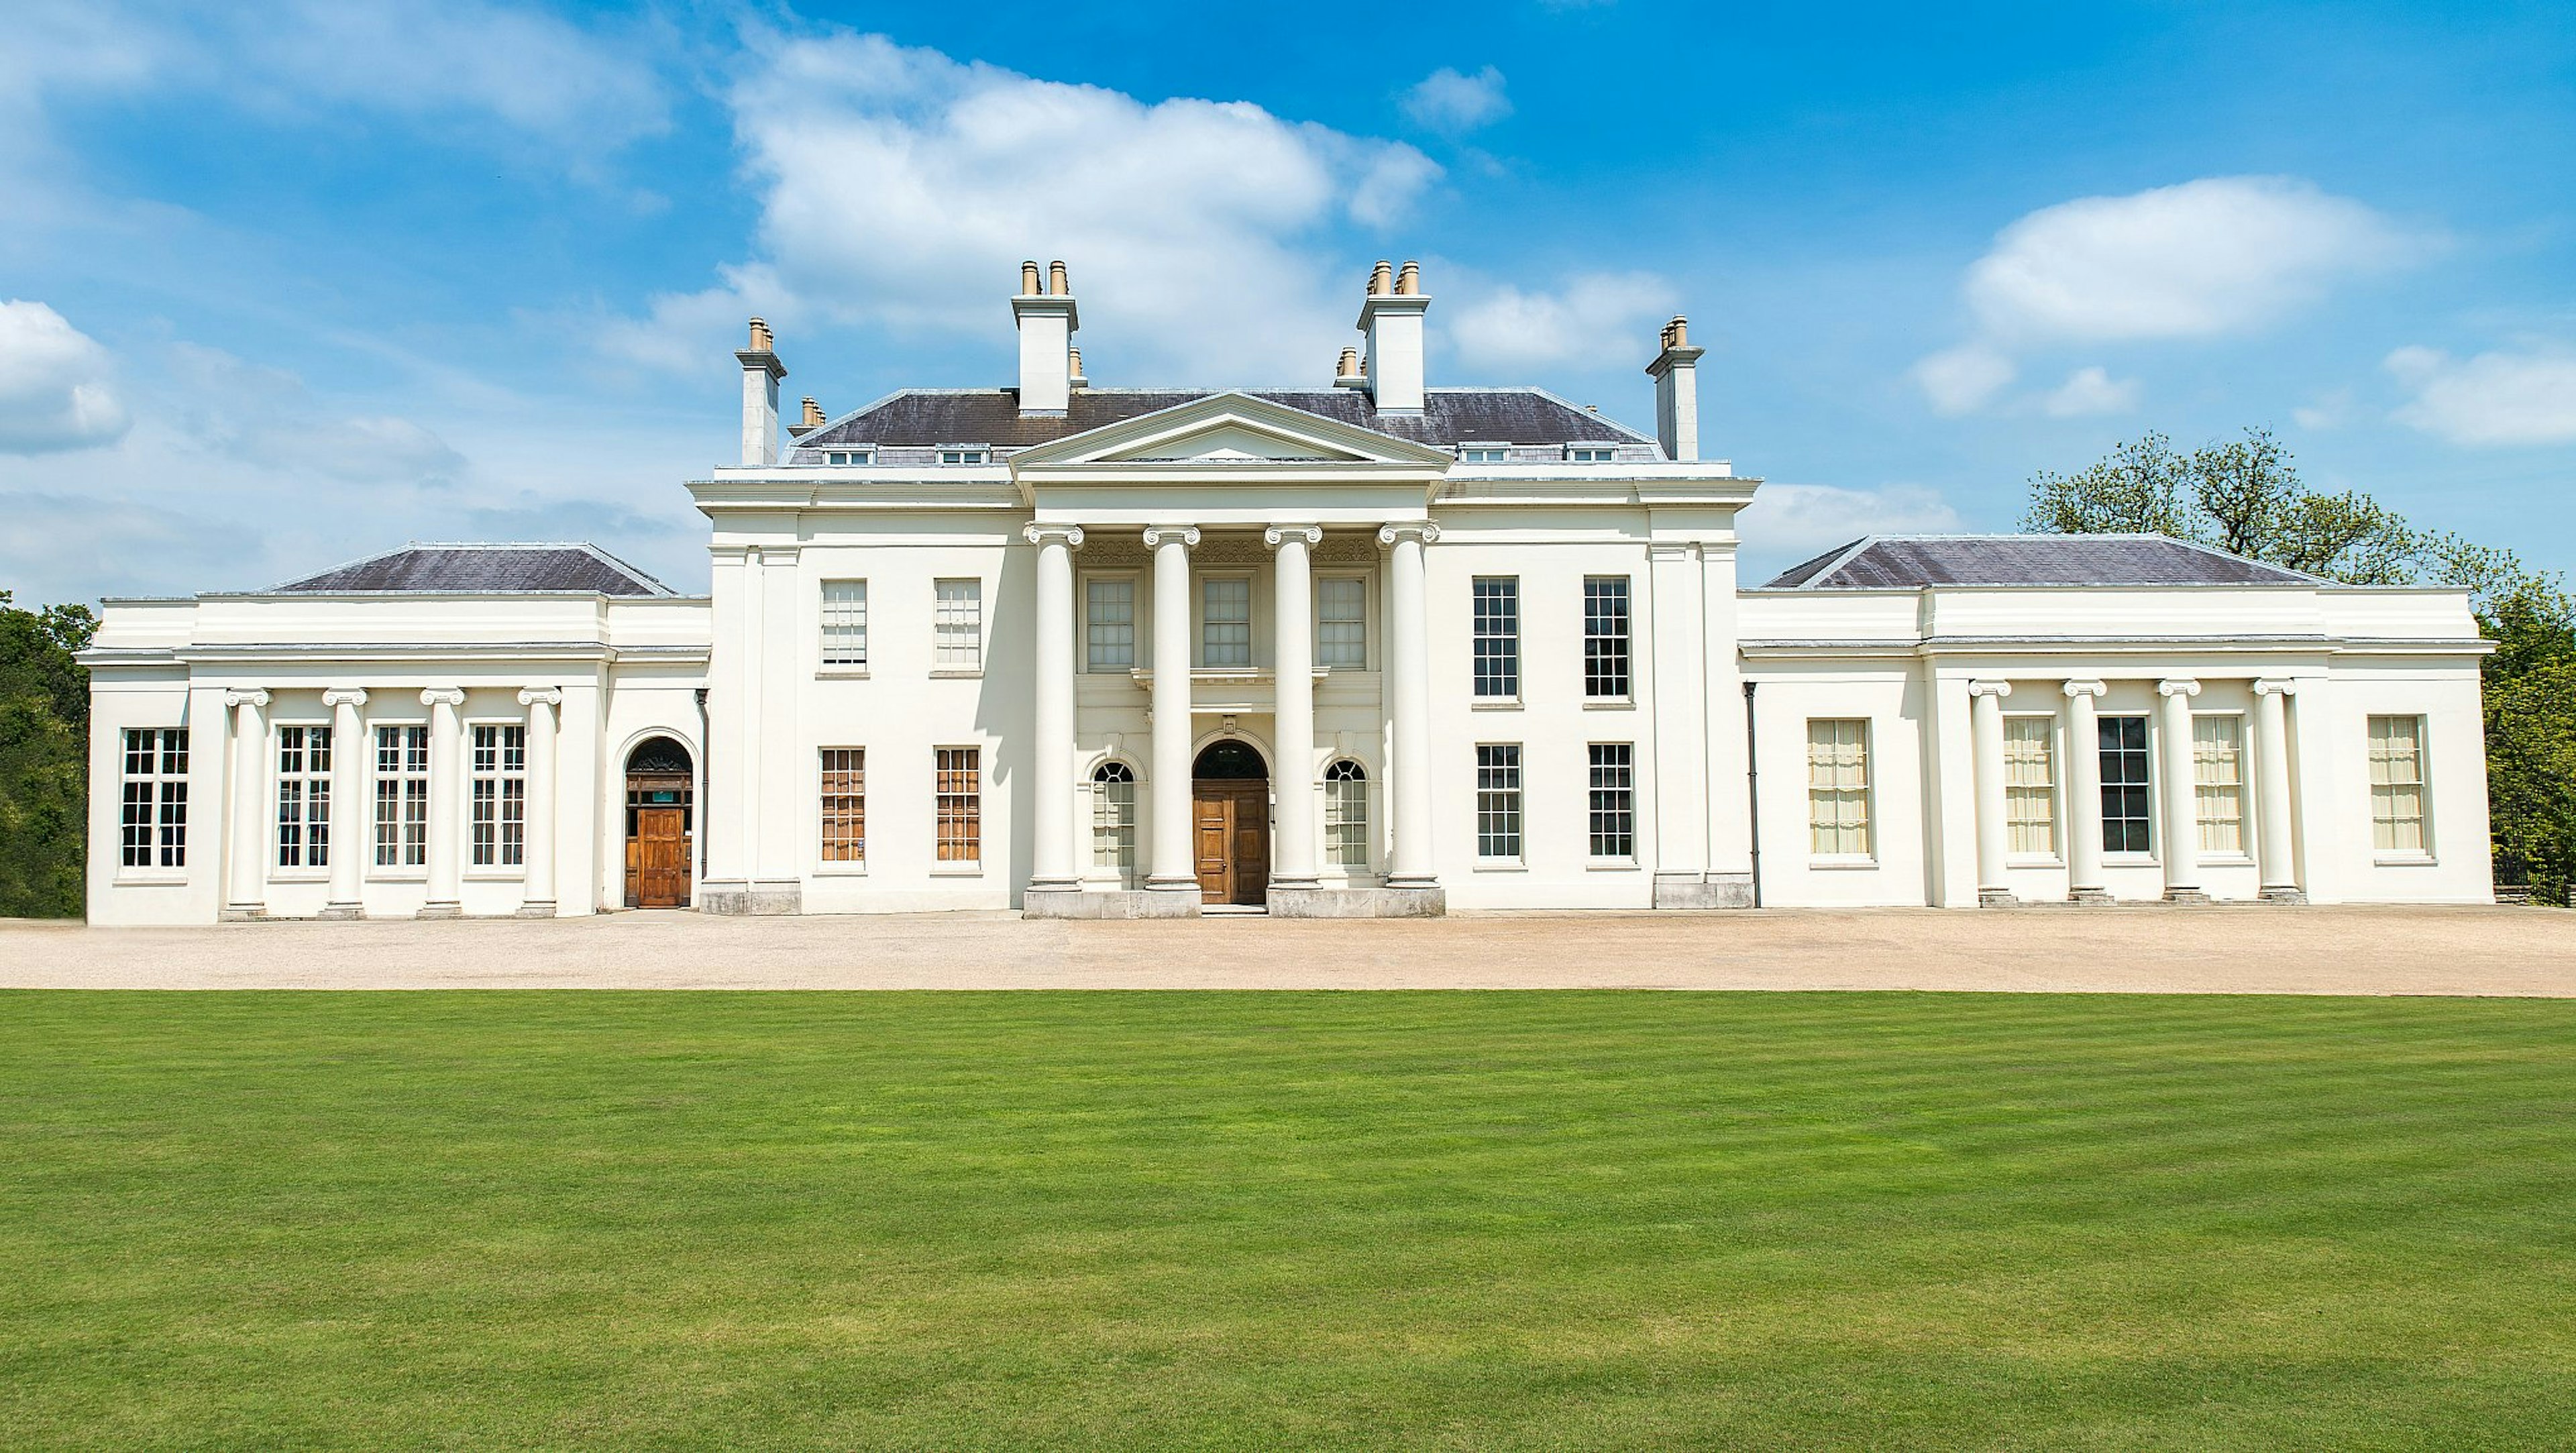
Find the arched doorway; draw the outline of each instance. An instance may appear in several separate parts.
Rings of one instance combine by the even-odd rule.
[[[694,806],[692,759],[686,746],[670,736],[654,736],[638,744],[627,757],[625,777],[626,851],[624,902],[628,908],[684,908],[690,905],[693,874]]]
[[[1269,769],[1258,751],[1245,741],[1229,738],[1213,742],[1200,753],[1193,767],[1193,816],[1197,874],[1204,904],[1260,906],[1265,903],[1270,851]]]

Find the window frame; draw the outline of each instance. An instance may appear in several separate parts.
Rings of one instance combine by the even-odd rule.
[[[875,445],[852,446],[825,449],[825,463],[827,467],[869,467],[875,463]]]
[[[1806,816],[1809,828],[1808,862],[1811,867],[1875,868],[1877,847],[1874,757],[1874,719],[1867,716],[1806,717],[1804,735]],[[1817,727],[1826,725],[1856,727],[1858,784],[1818,782]],[[1858,851],[1827,850],[1819,845],[1818,804],[1822,793],[1856,793]],[[1853,825],[1837,817],[1832,830],[1845,832]]]
[[[1519,575],[1477,575],[1470,577],[1471,604],[1471,706],[1488,709],[1517,707],[1522,701],[1523,659],[1523,616]],[[1508,630],[1488,630],[1490,621],[1498,621],[1499,615],[1489,618],[1487,586],[1506,587],[1492,599],[1509,601]],[[1507,691],[1487,691],[1489,662],[1498,663],[1493,675],[1508,675]]]
[[[1214,672],[1247,673],[1259,670],[1257,651],[1260,633],[1259,591],[1255,590],[1251,571],[1243,569],[1215,569],[1195,576],[1193,608],[1195,631],[1194,654],[1196,669]],[[1212,659],[1210,629],[1216,622],[1210,612],[1210,589],[1220,584],[1243,586],[1243,660],[1239,663],[1218,663]]]
[[[1476,865],[1483,869],[1516,869],[1526,866],[1526,747],[1520,742],[1479,742],[1474,744],[1474,795],[1473,800]],[[1510,849],[1509,854],[1488,852],[1488,842],[1507,832]],[[1487,772],[1510,772],[1509,786],[1488,786]],[[1498,822],[1507,806],[1508,827],[1488,828],[1489,812]],[[1508,762],[1488,760],[1488,753],[1510,753]]]
[[[1370,834],[1372,779],[1365,764],[1352,755],[1341,755],[1328,762],[1319,779],[1322,789],[1323,860],[1326,867],[1351,876],[1367,875],[1375,870],[1375,843]],[[1355,845],[1356,861],[1347,860],[1342,854]]]
[[[527,724],[524,718],[482,718],[462,722],[462,753],[466,791],[462,852],[464,876],[479,880],[518,879],[526,872],[527,756]],[[491,826],[491,860],[484,860],[481,784],[493,783]],[[488,770],[482,766],[480,737],[487,731],[495,734],[493,766]],[[517,767],[509,767],[509,733],[516,731]],[[514,823],[510,810],[514,802],[518,813]],[[518,860],[510,861],[514,849]]]
[[[1084,570],[1079,578],[1082,612],[1081,671],[1087,675],[1127,676],[1140,665],[1141,572],[1131,569]],[[1128,659],[1124,665],[1102,664],[1095,658],[1095,650],[1100,644],[1093,634],[1101,625],[1094,619],[1092,590],[1095,584],[1123,585],[1127,591],[1126,652]]]
[[[2157,795],[2159,773],[2157,727],[2151,714],[2143,712],[2102,712],[2096,718],[2096,758],[2099,801],[2094,804],[2104,861],[2112,865],[2141,865],[2157,862],[2161,826],[2157,821]],[[2135,748],[2103,746],[2101,733],[2120,722],[2138,722],[2141,745]],[[2113,817],[2110,811],[2111,792],[2133,790],[2139,793],[2144,806],[2141,815]],[[2125,832],[2120,846],[2113,846],[2111,828],[2113,821],[2141,823],[2145,846],[2129,848]],[[2111,754],[2118,751],[2124,759],[2134,754],[2141,773],[2133,782],[2124,776],[2116,781],[2111,770]]]
[[[815,872],[823,876],[863,876],[867,871],[867,815],[866,750],[865,745],[818,745],[814,759],[817,767],[813,798],[817,807]],[[834,792],[836,775],[856,780],[840,784],[853,787],[852,791]],[[851,828],[836,845],[834,829],[837,820]],[[835,769],[835,754],[846,754],[851,760]],[[852,856],[833,857],[835,846],[854,852]],[[836,816],[835,803],[851,804]]]
[[[1586,574],[1582,583],[1582,699],[1588,707],[1634,705],[1635,649],[1635,599],[1634,576],[1626,574]],[[1615,632],[1595,630],[1602,618],[1596,615],[1596,589],[1616,585],[1618,606]],[[1617,691],[1597,690],[1598,679],[1609,674],[1608,668],[1595,669],[1598,662],[1612,653],[1615,644]]]
[[[2254,840],[2249,793],[2248,713],[2234,709],[2192,713],[2193,805],[2195,861],[2216,864],[2251,864]],[[2233,730],[2232,759],[2234,782],[2223,784],[2205,782],[2203,775],[2202,725],[2225,722]],[[2224,787],[2233,794],[2236,845],[2233,849],[2209,846],[2208,840],[2214,819],[2206,809],[2207,794],[2212,787]]]
[[[2065,784],[2058,741],[2059,718],[2052,712],[2006,712],[2003,717],[2005,733],[2005,806],[2008,861],[2014,865],[2057,866],[2064,862],[2064,809],[2061,799]],[[2046,780],[2034,783],[2014,780],[2019,764],[2014,755],[2015,727],[2027,728],[2035,724],[2039,727],[2037,738],[2042,748],[2041,764]],[[2020,845],[2021,832],[2033,823],[2017,814],[2016,804],[2035,801],[2045,804],[2048,814],[2038,825],[2046,829],[2046,848],[2032,849]]]
[[[1371,669],[1375,656],[1375,629],[1372,582],[1366,571],[1319,571],[1315,576],[1315,638],[1313,644],[1314,664],[1329,671],[1365,672]],[[1324,613],[1325,588],[1328,583],[1350,585],[1358,597],[1359,659],[1357,664],[1336,664],[1328,659],[1324,629],[1328,621]],[[1348,618],[1333,618],[1332,624],[1350,624]]]
[[[1588,867],[1633,868],[1638,862],[1637,845],[1639,833],[1636,750],[1633,742],[1587,742],[1586,862]],[[1612,848],[1625,850],[1603,851],[1606,838]],[[1614,774],[1613,780],[1605,783],[1604,773]]]
[[[988,466],[993,462],[991,446],[987,444],[959,443],[942,443],[935,446],[934,457],[941,466]]]
[[[374,881],[417,881],[426,879],[428,829],[435,804],[436,783],[431,774],[430,724],[424,720],[369,720],[367,774],[369,787],[366,877]],[[388,771],[383,764],[388,734],[417,733],[417,768],[412,767],[408,739],[395,749],[401,753],[396,770]],[[418,802],[418,858],[412,856],[413,803]],[[387,827],[394,831],[395,861],[384,860]],[[389,799],[396,810],[388,822],[386,783],[398,788]],[[415,781],[420,785],[417,795],[408,789]]]
[[[1114,755],[1095,763],[1085,782],[1092,798],[1087,875],[1115,881],[1123,887],[1134,887],[1141,881],[1143,866],[1140,848],[1142,826],[1140,785],[1143,776],[1134,763]],[[1118,844],[1109,861],[1102,860],[1104,833]],[[1126,788],[1123,800],[1112,789]]]
[[[332,845],[330,815],[337,747],[332,723],[326,720],[289,718],[271,722],[269,764],[270,838],[267,873],[271,881],[327,880]],[[289,852],[287,801],[289,785],[297,788],[300,833],[292,846],[300,861],[286,862]],[[287,744],[289,732],[300,733],[299,761],[304,764],[290,771],[286,761]],[[317,731],[326,765],[317,770],[311,766]]]
[[[1564,447],[1564,461],[1568,463],[1589,464],[1613,463],[1617,462],[1616,446],[1594,442],[1578,443],[1569,442]]]
[[[982,839],[984,786],[981,744],[950,744],[934,746],[932,875],[977,876],[983,873]],[[967,791],[951,791],[951,773],[967,773],[969,780]],[[962,824],[963,831],[951,837],[952,821]],[[951,816],[952,800],[962,809],[954,820]],[[966,850],[952,855],[952,843]],[[951,762],[952,755],[964,758],[962,763]]]
[[[2365,712],[2365,779],[2370,791],[2373,865],[2420,866],[2436,863],[2436,841],[2429,766],[2429,718],[2424,712]],[[2379,809],[2380,789],[2384,786],[2412,786],[2416,802],[2412,820],[2417,840],[2416,847],[2380,846],[2381,815]],[[2409,722],[2412,727],[2413,782],[2384,784],[2378,780],[2382,761],[2374,737],[2379,723]]]
[[[818,611],[815,638],[817,653],[817,676],[863,678],[869,674],[870,620],[869,615],[870,593],[867,577],[829,577],[818,581],[816,598]],[[855,588],[855,599],[838,602],[845,607],[855,604],[855,627],[845,618],[838,627],[845,632],[855,631],[855,659],[850,659],[849,641],[845,636],[840,651],[835,650],[834,587]]]
[[[118,881],[180,881],[186,877],[191,750],[189,726],[123,726],[118,737],[119,827]],[[138,760],[138,737],[149,737]],[[146,770],[133,770],[139,759]]]
[[[941,576],[933,579],[933,625],[932,678],[967,679],[982,677],[987,653],[983,579],[979,576]],[[952,648],[949,637],[958,624],[950,619],[951,604],[945,588],[954,586],[972,586],[972,594],[964,598],[972,603],[972,662],[961,662],[949,659]]]
[[[1510,462],[1509,453],[1511,446],[1508,441],[1462,441],[1457,445],[1459,462],[1465,464],[1501,464]],[[1479,457],[1490,454],[1495,457]]]

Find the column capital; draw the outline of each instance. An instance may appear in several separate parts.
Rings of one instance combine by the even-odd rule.
[[[420,694],[420,701],[423,706],[435,707],[442,705],[461,708],[466,695],[460,687],[426,688]]]
[[[561,690],[553,687],[529,687],[521,690],[517,695],[518,703],[523,706],[530,706],[541,703],[550,706],[559,706],[562,700]]]
[[[1274,524],[1266,527],[1262,536],[1267,547],[1276,549],[1292,539],[1310,548],[1320,545],[1323,535],[1320,525],[1301,524]]]
[[[1042,546],[1051,543],[1060,543],[1069,548],[1079,548],[1085,541],[1085,532],[1079,525],[1062,523],[1032,521],[1021,529],[1023,537],[1029,543]]]
[[[1410,521],[1385,524],[1378,532],[1377,537],[1381,546],[1392,546],[1409,539],[1425,545],[1435,543],[1441,536],[1440,526],[1428,521]]]
[[[2195,679],[2183,678],[2173,678],[2159,681],[2157,688],[2159,695],[2169,698],[2187,698],[2197,696],[2201,690],[2201,683]]]
[[[1143,532],[1143,541],[1148,549],[1159,549],[1164,543],[1175,542],[1185,547],[1195,548],[1201,542],[1201,532],[1195,525],[1156,525],[1147,527]]]
[[[2251,683],[2251,690],[2258,696],[2276,694],[2287,696],[2295,694],[2298,688],[2297,682],[2293,679],[2271,678],[2258,678]]]
[[[1993,696],[1999,700],[2009,697],[2014,689],[2008,681],[1994,680],[1970,680],[1967,688],[1971,697]]]
[[[330,688],[323,693],[322,700],[325,706],[337,707],[343,705],[363,707],[370,697],[364,688]]]
[[[2081,697],[2100,697],[2107,694],[2107,683],[2099,680],[2077,680],[2071,679],[2064,682],[2061,689],[2064,696],[2070,699]]]
[[[264,709],[270,704],[271,694],[264,688],[247,689],[227,689],[224,694],[225,706],[235,708],[247,705]]]

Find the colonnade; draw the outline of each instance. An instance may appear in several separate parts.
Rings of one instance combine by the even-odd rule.
[[[236,688],[223,692],[232,734],[230,809],[224,918],[249,919],[265,916],[267,887],[275,865],[277,805],[267,713],[273,698],[266,688]],[[363,687],[331,687],[321,694],[332,715],[327,867],[329,890],[321,918],[353,919],[363,915],[362,889],[374,847],[370,817],[374,722],[364,713],[372,694]],[[417,701],[429,710],[425,898],[418,917],[460,917],[467,802],[463,687],[445,686],[420,690]],[[523,891],[519,917],[554,917],[558,910],[555,857],[560,689],[528,686],[515,696],[526,715],[523,815]]]
[[[2203,690],[2197,678],[2171,677],[2156,680],[2159,757],[2152,772],[2156,845],[2168,903],[2206,902],[2201,870],[2192,702]],[[2252,799],[2255,833],[2251,843],[2261,898],[2272,901],[2304,902],[2292,832],[2293,799],[2287,701],[2296,691],[2295,680],[2260,678],[2249,682],[2254,697],[2252,763]],[[2076,678],[2060,682],[2066,769],[2062,839],[2071,902],[2110,902],[2105,871],[2098,700],[2110,689],[2103,680]],[[2010,680],[1978,679],[1970,682],[1977,886],[1981,905],[2012,904],[2008,783],[2003,702],[2015,691]]]
[[[1198,884],[1192,813],[1194,666],[1190,553],[1204,538],[1195,524],[1173,523],[1145,527],[1141,537],[1152,558],[1152,654],[1146,892],[1197,898]],[[1279,891],[1318,887],[1312,779],[1314,750],[1313,644],[1316,627],[1311,559],[1324,534],[1317,522],[1280,522],[1264,526],[1261,539],[1273,553],[1274,813],[1270,886]],[[1079,524],[1035,522],[1022,535],[1037,548],[1033,892],[1075,892],[1081,884],[1072,819],[1076,754],[1074,643],[1079,629],[1072,557],[1086,537]],[[1394,736],[1388,797],[1392,842],[1387,887],[1427,889],[1437,885],[1432,853],[1425,547],[1439,537],[1437,525],[1418,521],[1384,525],[1376,535],[1388,552],[1389,606],[1384,642],[1386,698]]]

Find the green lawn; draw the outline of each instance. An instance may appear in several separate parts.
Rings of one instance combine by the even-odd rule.
[[[2003,996],[1527,994],[835,995],[0,993],[0,1445],[160,1448],[842,1447],[1435,1448],[2461,1448],[2576,1446],[2576,1002]]]

